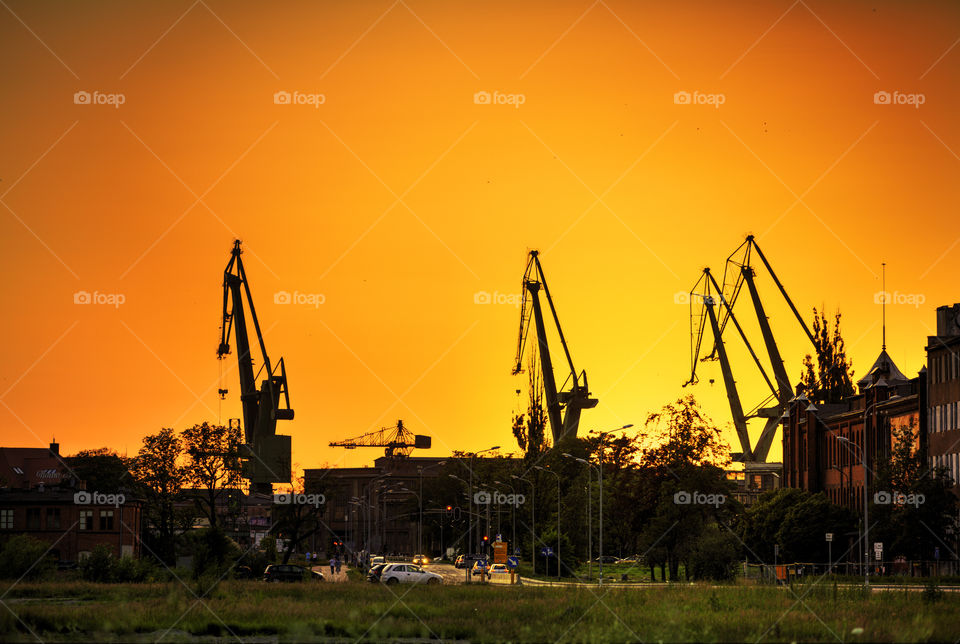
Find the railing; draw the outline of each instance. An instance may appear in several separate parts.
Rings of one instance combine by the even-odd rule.
[[[837,577],[847,577],[853,579],[862,579],[864,575],[864,565],[856,562],[835,562],[831,568],[827,563],[810,563],[768,564],[742,564],[739,573],[742,578],[760,583],[774,583],[774,579],[781,583],[798,582],[807,579],[815,579],[828,574]],[[905,561],[880,561],[871,563],[870,574],[871,580],[878,584],[897,583],[905,578],[960,577],[960,562],[956,561],[917,560]]]

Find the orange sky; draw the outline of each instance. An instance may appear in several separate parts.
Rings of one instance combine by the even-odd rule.
[[[475,292],[518,294],[527,249],[538,247],[576,364],[586,370],[600,406],[583,414],[583,428],[642,423],[647,413],[692,390],[718,422],[730,422],[717,366],[707,364],[698,387],[681,389],[689,373],[688,308],[673,302],[708,264],[717,270],[747,232],[754,233],[800,308],[841,306],[850,354],[859,377],[880,351],[879,269],[887,261],[888,290],[916,297],[888,308],[888,348],[902,370],[911,376],[922,366],[925,336],[933,332],[936,306],[960,300],[954,284],[960,259],[958,219],[960,8],[952,3],[851,2],[625,3],[605,0],[561,3],[345,2],[7,2],[0,9],[4,117],[0,122],[0,222],[4,355],[0,376],[0,421],[4,446],[42,446],[55,434],[65,452],[106,445],[133,454],[148,431],[240,416],[235,376],[226,382],[233,395],[219,410],[217,345],[222,273],[234,236],[244,239],[246,264],[272,358],[286,357],[296,421],[282,425],[293,437],[294,463],[362,465],[381,452],[332,450],[326,444],[404,419],[410,429],[434,437],[433,455],[514,443],[508,425],[526,378],[509,376],[519,319],[514,305],[475,305]],[[805,338],[767,287],[769,313],[792,379],[798,376]],[[764,394],[743,353],[731,347],[748,410]],[[324,96],[322,106],[274,104],[276,91]],[[121,306],[73,304],[77,291],[124,296]],[[324,295],[320,306],[273,303],[278,291]],[[73,103],[77,91],[122,94],[123,105]],[[675,92],[723,95],[721,106],[675,104]],[[474,103],[476,92],[522,95],[523,105]],[[877,91],[922,96],[923,105],[874,103]]]

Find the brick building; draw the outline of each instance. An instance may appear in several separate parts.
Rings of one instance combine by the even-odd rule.
[[[85,484],[74,477],[59,455],[59,446],[52,442],[48,448],[0,448],[0,539],[17,534],[24,534],[51,543],[50,555],[57,561],[76,561],[88,554],[98,545],[107,545],[116,556],[139,556],[142,515],[141,501],[119,491],[109,494],[85,490]]]

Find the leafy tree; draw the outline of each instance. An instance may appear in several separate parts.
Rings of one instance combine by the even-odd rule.
[[[156,534],[153,550],[159,559],[169,565],[175,563],[176,508],[175,504],[187,480],[187,473],[180,463],[183,453],[183,443],[171,428],[163,428],[158,433],[146,436],[136,457],[131,460],[131,472],[142,488],[142,492],[147,502],[144,506],[145,517]]]
[[[0,552],[0,577],[19,579],[39,579],[53,570],[53,559],[47,555],[50,546],[47,542],[25,535],[15,535],[6,540]]]
[[[65,462],[72,472],[81,480],[86,482],[86,489],[99,492],[112,493],[121,489],[128,489],[135,484],[129,473],[127,463],[114,451],[106,447],[96,449],[81,450],[76,455],[65,457]]]
[[[286,544],[283,556],[282,563],[288,563],[290,558],[300,544],[305,542],[314,535],[326,529],[326,524],[322,521],[323,505],[314,505],[302,503],[274,505],[274,528]],[[291,494],[305,494],[304,475],[293,476],[291,488]],[[317,495],[325,493],[317,489],[311,489],[311,494]]]
[[[181,439],[188,458],[185,468],[186,481],[199,492],[195,498],[198,508],[208,519],[211,528],[216,528],[219,522],[217,509],[226,491],[238,489],[242,484],[240,460],[242,441],[239,426],[227,426],[211,425],[205,422],[182,431]]]
[[[515,415],[512,420],[512,430],[518,445],[524,451],[525,457],[535,457],[543,453],[546,448],[546,432],[547,418],[543,403],[543,387],[538,366],[536,347],[534,346],[530,353],[528,364],[529,382],[529,396],[527,412]]]
[[[923,453],[916,448],[917,429],[915,423],[891,427],[892,445],[890,457],[878,465],[877,475],[871,487],[875,493],[870,508],[870,521],[877,526],[871,529],[871,540],[884,542],[884,558],[903,556],[909,559],[932,559],[936,547],[946,550],[943,544],[948,538],[948,529],[954,528],[954,519],[957,515],[957,500],[950,490],[953,484],[946,468],[930,468]]]
[[[842,535],[856,528],[856,517],[850,510],[831,503],[822,492],[816,494],[793,488],[783,488],[766,492],[740,516],[739,530],[748,558],[759,563],[772,564],[774,559],[774,546],[779,544],[781,551],[779,561],[810,562],[825,561],[824,533],[832,533]]]
[[[829,322],[823,312],[819,312],[814,307],[813,329],[812,333],[815,347],[817,364],[815,369],[812,356],[808,354],[804,357],[800,383],[797,387],[798,393],[805,393],[810,400],[817,403],[836,403],[846,396],[854,395],[852,361],[847,359],[844,342],[840,330],[841,315],[839,311],[835,314],[834,325],[831,333]]]

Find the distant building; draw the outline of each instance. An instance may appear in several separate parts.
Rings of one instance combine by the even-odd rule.
[[[61,459],[58,445],[52,442],[48,448],[20,448],[0,447],[0,540],[15,534],[24,534],[51,543],[50,556],[57,561],[76,561],[92,552],[97,545],[107,545],[115,556],[139,556],[142,515],[141,501],[119,491],[104,492],[85,489],[85,483],[76,479]]]
[[[927,453],[932,466],[945,467],[956,484],[960,477],[960,303],[950,306],[942,306],[937,309],[937,335],[928,337],[926,347],[928,368],[927,373],[929,396],[928,404]]]

